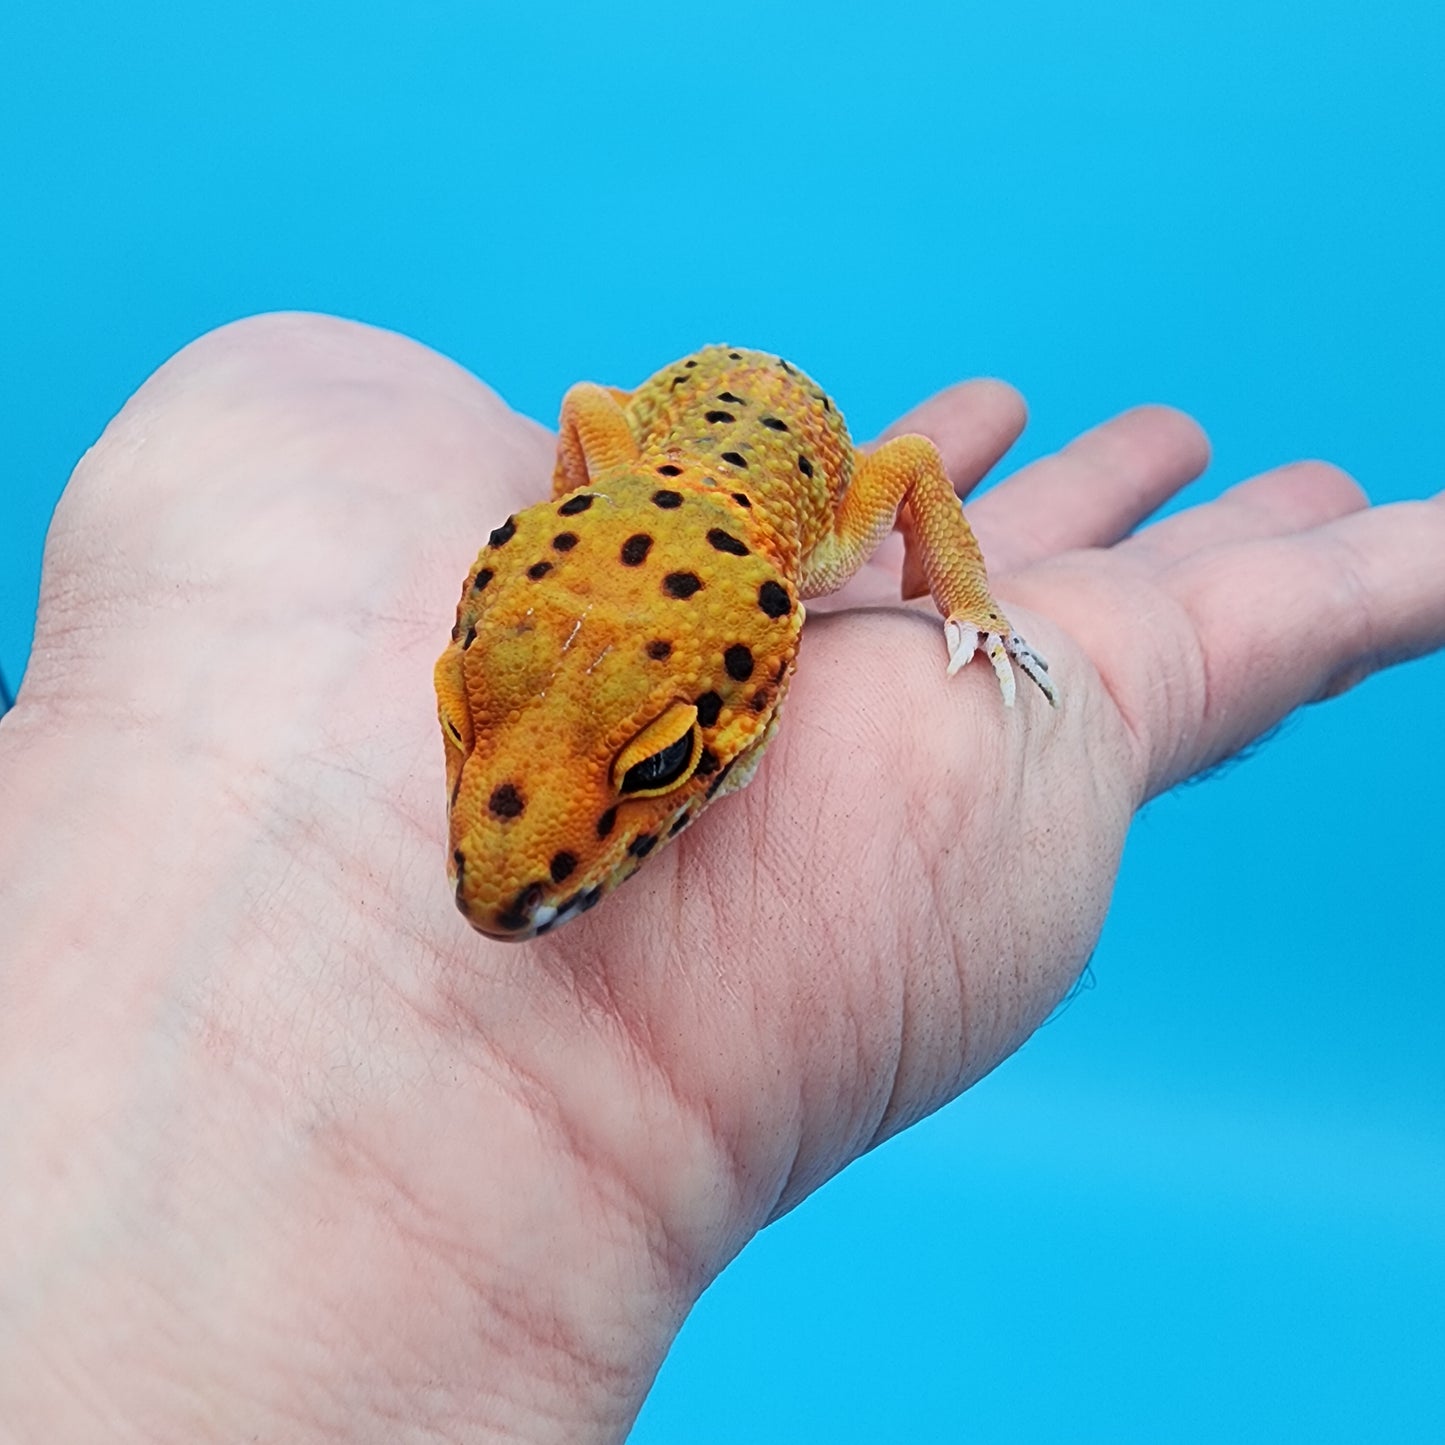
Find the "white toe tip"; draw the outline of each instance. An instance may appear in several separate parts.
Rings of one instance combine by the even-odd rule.
[[[970,661],[978,649],[979,643],[978,630],[949,618],[944,625],[949,657],[947,675],[952,676]]]

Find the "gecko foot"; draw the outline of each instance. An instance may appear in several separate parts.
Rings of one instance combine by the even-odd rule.
[[[1010,707],[1015,704],[1016,686],[1010,659],[1041,689],[1052,707],[1058,705],[1057,689],[1048,674],[1046,660],[1036,652],[1017,633],[980,632],[978,628],[959,618],[948,618],[944,625],[949,654],[948,675],[952,676],[981,651],[988,657],[998,678],[1004,705]]]

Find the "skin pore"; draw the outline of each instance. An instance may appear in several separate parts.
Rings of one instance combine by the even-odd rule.
[[[1160,407],[1126,413],[1010,478],[969,509],[999,594],[1059,680],[1061,709],[1032,697],[1005,714],[986,666],[948,679],[932,603],[899,604],[896,537],[829,608],[812,606],[785,721],[750,788],[710,810],[632,885],[552,937],[513,946],[477,937],[454,910],[444,869],[444,800],[430,676],[469,557],[496,521],[546,494],[555,440],[448,361],[401,337],[326,318],[279,315],[204,336],[148,380],[76,470],[48,538],[35,648],[15,709],[0,724],[0,1178],[0,1440],[615,1441],[623,1437],[680,1322],[706,1285],[755,1232],[870,1147],[954,1097],[1017,1047],[1066,992],[1098,937],[1128,821],[1143,801],[1236,751],[1296,707],[1445,642],[1445,499],[1370,509],[1353,481],[1320,462],[1283,467],[1136,532],[1146,517],[1205,466],[1207,445],[1192,421]],[[1001,382],[971,382],[939,394],[898,425],[936,440],[961,491],[998,462],[1024,425],[1023,402]]]

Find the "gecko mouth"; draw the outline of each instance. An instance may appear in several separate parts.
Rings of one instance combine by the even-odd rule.
[[[523,889],[503,908],[491,914],[480,916],[474,915],[462,893],[462,868],[459,861],[456,905],[472,926],[487,937],[507,941],[523,941],[544,935],[553,928],[574,918],[594,907],[604,893],[601,887],[581,890],[556,903],[544,902],[545,892],[541,884],[532,884]]]

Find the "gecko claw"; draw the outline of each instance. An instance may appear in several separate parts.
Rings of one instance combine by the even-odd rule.
[[[977,628],[957,618],[945,620],[945,636],[949,654],[947,673],[951,677],[981,651],[987,656],[997,675],[1004,705],[1011,708],[1015,703],[1016,685],[1011,660],[1039,687],[1052,706],[1058,706],[1057,689],[1048,674],[1046,660],[1036,652],[1016,633],[1005,635],[994,632],[981,633]]]
[[[1058,690],[1048,674],[1048,662],[1017,634],[1010,634],[1005,644],[1009,653],[1020,668],[1043,692],[1051,707],[1058,708]]]
[[[1004,706],[1010,708],[1014,706],[1016,694],[1016,684],[1009,658],[1007,646],[1003,637],[996,633],[987,633],[984,638],[985,650],[999,680]]]
[[[950,618],[945,621],[944,627],[949,656],[947,675],[951,677],[972,659],[979,645],[979,634],[977,629],[954,618]]]

